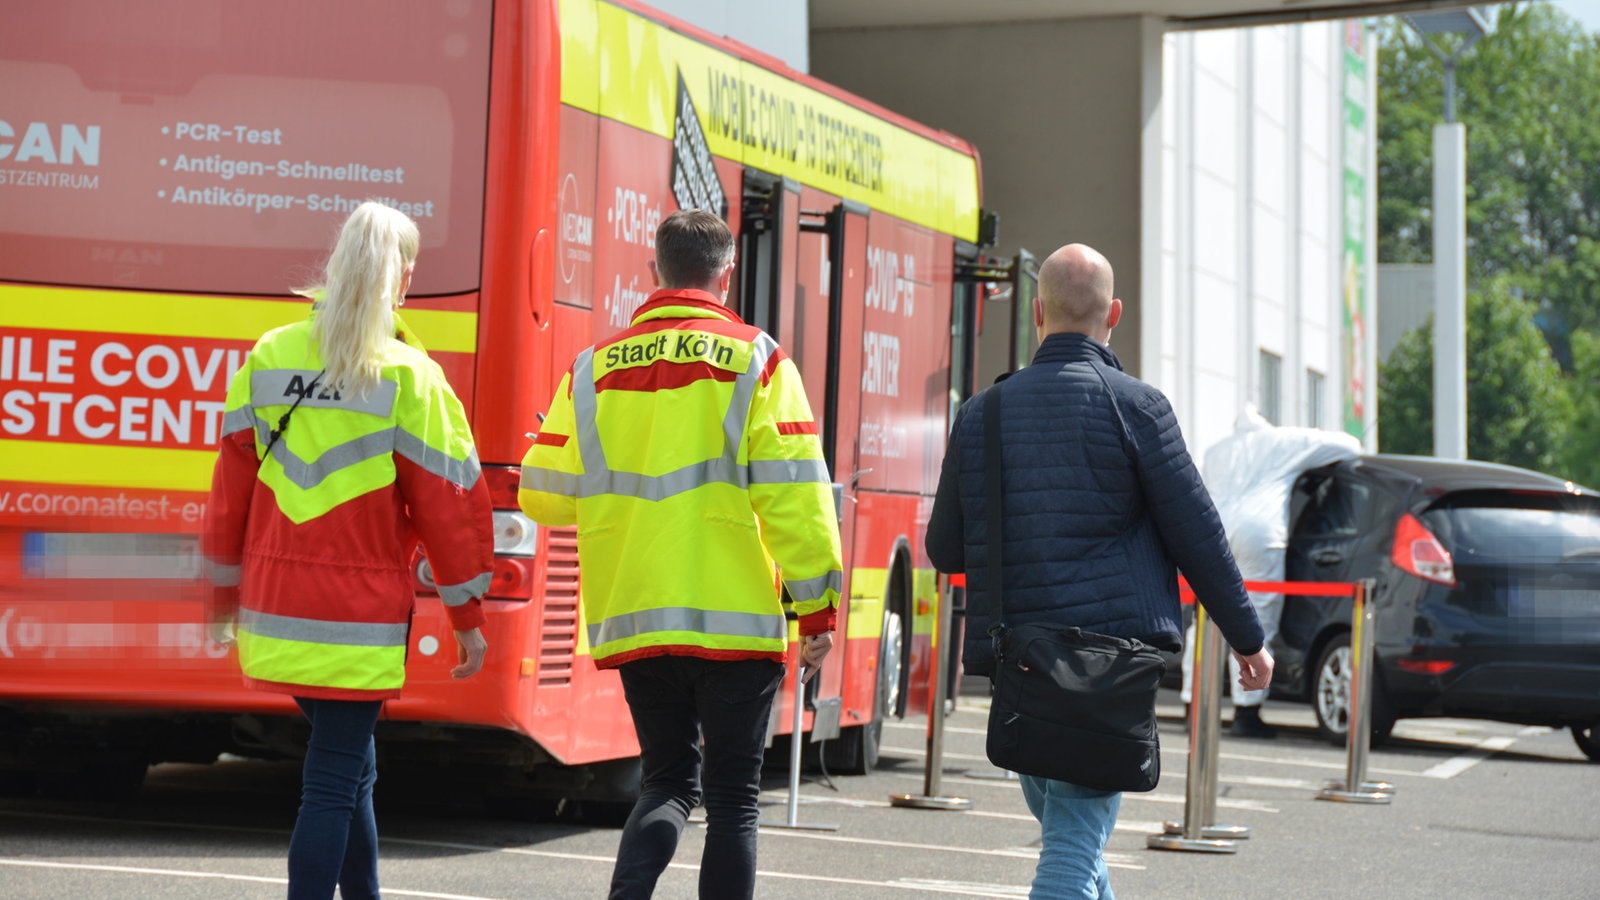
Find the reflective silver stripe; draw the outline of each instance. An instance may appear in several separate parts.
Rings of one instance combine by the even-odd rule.
[[[474,598],[481,597],[487,590],[491,582],[492,573],[485,572],[464,583],[449,585],[439,585],[437,589],[444,605],[452,607],[462,605]]]
[[[724,420],[725,445],[724,454],[730,460],[737,461],[739,448],[743,445],[750,409],[761,373],[770,359],[779,349],[777,342],[764,332],[760,332],[753,344],[752,358],[746,371],[736,379],[730,405]]]
[[[565,496],[575,496],[578,491],[578,476],[551,469],[526,466],[521,469],[520,488]]]
[[[246,405],[239,408],[225,412],[222,422],[221,431],[221,436],[227,436],[240,431],[252,428],[256,425],[257,419],[253,407]]]
[[[591,646],[657,632],[690,632],[698,634],[780,640],[787,640],[787,625],[783,615],[709,610],[687,607],[670,607],[646,610],[611,617],[600,623],[588,625],[588,635]]]
[[[393,450],[431,473],[469,490],[475,485],[481,473],[480,465],[475,450],[470,451],[467,459],[455,459],[445,452],[431,446],[408,431],[396,428],[393,445]]]
[[[275,615],[245,608],[240,610],[240,629],[251,634],[270,638],[336,645],[382,647],[403,646],[407,643],[408,627],[406,623],[381,623],[337,622]]]
[[[538,475],[537,487],[531,482],[528,470],[524,470],[522,486],[584,498],[612,493],[656,502],[712,483],[729,484],[746,490],[753,479],[751,470],[738,463],[738,454],[743,442],[750,409],[762,370],[778,348],[776,340],[761,332],[752,344],[754,353],[746,371],[736,377],[730,402],[723,421],[724,444],[720,456],[690,464],[671,472],[656,476],[612,470],[607,462],[597,426],[598,402],[594,384],[592,346],[579,355],[574,363],[571,382],[579,452],[585,474],[567,480],[554,472]],[[570,485],[576,490],[565,490]]]
[[[598,405],[594,383],[593,368],[593,346],[579,353],[573,364],[572,386],[576,431],[574,437],[577,441],[581,459],[586,478],[610,472],[599,437],[597,422]]]
[[[317,371],[293,369],[264,369],[251,372],[251,400],[256,406],[291,405],[304,395],[300,402],[301,408],[317,407],[339,409],[365,413],[386,418],[392,413],[398,388],[397,382],[382,378],[365,398],[357,392],[347,393],[331,389],[315,381],[322,373]]]
[[[797,602],[821,600],[829,589],[837,593],[842,591],[842,571],[833,570],[823,575],[811,579],[798,580],[784,579],[784,583],[793,599]]]
[[[307,490],[314,488],[335,472],[375,457],[387,455],[395,450],[396,429],[384,429],[341,443],[323,453],[314,462],[306,462],[290,450],[284,440],[279,440],[272,448],[271,455],[282,467],[285,477],[301,488]],[[471,463],[476,467],[475,458]]]
[[[799,459],[795,460],[761,460],[751,461],[749,465],[749,483],[754,484],[823,483],[831,483],[824,461],[819,459]]]
[[[238,565],[226,565],[207,558],[204,561],[206,579],[215,586],[222,587],[234,587],[240,584],[242,567]]]
[[[651,501],[659,501],[713,483],[731,484],[743,489],[748,488],[748,473],[744,468],[725,458],[701,461],[659,476],[648,476],[632,472],[609,471],[591,475],[587,473],[579,479],[581,498],[603,494],[613,494]]]

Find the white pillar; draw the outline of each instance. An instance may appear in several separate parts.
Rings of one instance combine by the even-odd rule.
[[[1434,388],[1434,455],[1442,458],[1467,459],[1466,342],[1466,280],[1465,127],[1459,123],[1436,124],[1433,135],[1433,247],[1435,304],[1433,382]]]

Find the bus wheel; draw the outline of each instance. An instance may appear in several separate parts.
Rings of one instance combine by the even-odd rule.
[[[40,772],[37,777],[39,794],[47,798],[98,801],[116,801],[133,799],[140,792],[149,767],[143,760],[117,759],[85,765],[73,770]]]
[[[19,798],[26,798],[34,796],[38,789],[38,777],[33,771],[6,771],[0,770],[0,798],[14,799]]]
[[[837,741],[830,743],[828,761],[843,774],[863,775],[875,770],[879,760],[884,718],[896,713],[899,703],[903,664],[904,619],[896,608],[885,611],[883,631],[880,642],[874,715],[869,723],[843,728]]]

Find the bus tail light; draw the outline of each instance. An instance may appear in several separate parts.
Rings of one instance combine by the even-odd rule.
[[[1392,563],[1403,571],[1432,582],[1453,587],[1456,583],[1454,576],[1452,557],[1431,531],[1413,514],[1407,513],[1401,517],[1396,527],[1391,556]]]
[[[492,515],[492,521],[494,536],[494,552],[498,555],[530,557],[535,555],[538,533],[536,524],[530,519],[519,511],[504,510],[496,509]]]
[[[533,594],[534,581],[533,570],[539,534],[538,526],[520,511],[516,497],[520,479],[520,468],[512,466],[483,466],[482,473],[491,498],[494,558],[490,584],[484,599],[530,600]],[[415,569],[418,588],[435,593],[437,588],[429,562],[418,548]]]
[[[530,600],[533,592],[533,558],[529,556],[506,556],[496,555],[494,559],[490,585],[485,594],[485,599]],[[419,550],[416,556],[415,573],[417,589],[437,594],[437,585],[428,559]]]

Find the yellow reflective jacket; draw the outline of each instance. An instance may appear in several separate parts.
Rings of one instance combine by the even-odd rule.
[[[582,607],[592,658],[603,669],[643,657],[671,654],[717,659],[782,658],[789,642],[777,574],[793,600],[802,635],[832,631],[842,582],[838,517],[816,425],[796,367],[773,339],[700,290],[661,290],[639,309],[629,329],[580,353],[558,388],[534,445],[523,460],[519,503],[529,517],[550,526],[577,525]]]
[[[385,347],[378,385],[365,397],[321,384],[322,366],[310,319],[270,331],[260,339],[229,386],[204,535],[204,551],[218,595],[216,615],[237,611],[240,666],[251,687],[316,698],[374,700],[398,696],[402,688],[415,591],[410,554],[419,536],[427,550],[452,628],[476,628],[484,621],[479,598],[489,586],[494,558],[490,502],[463,409],[438,365],[410,339],[397,316],[397,338]]]

